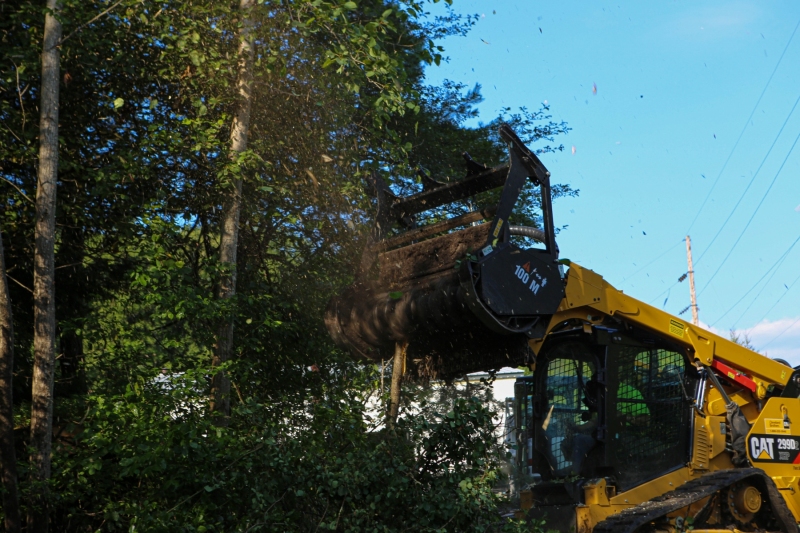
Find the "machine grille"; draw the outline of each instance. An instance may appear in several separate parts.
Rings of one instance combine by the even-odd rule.
[[[694,469],[703,470],[707,470],[711,451],[711,442],[708,431],[702,418],[696,416],[694,436],[693,453],[691,467]]]

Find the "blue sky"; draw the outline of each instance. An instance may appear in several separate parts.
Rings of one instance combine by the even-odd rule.
[[[791,150],[800,132],[800,97],[800,29],[800,2],[566,2],[455,0],[456,11],[482,15],[468,37],[453,37],[444,42],[450,61],[427,71],[430,84],[449,79],[483,86],[482,120],[489,121],[502,106],[537,108],[546,101],[555,120],[566,120],[573,131],[559,139],[566,151],[542,158],[556,182],[566,182],[581,190],[580,197],[555,203],[556,224],[569,226],[558,238],[562,255],[598,272],[619,289],[676,315],[690,304],[688,282],[676,283],[687,269],[684,236],[691,235],[701,322],[724,335],[732,328],[749,333],[757,349],[800,365],[800,178],[800,145]]]

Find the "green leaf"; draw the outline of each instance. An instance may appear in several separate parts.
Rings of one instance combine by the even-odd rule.
[[[353,10],[357,9],[357,5],[356,3],[352,1],[349,1],[342,5],[346,9]]]
[[[399,291],[394,291],[396,292],[391,292],[389,293],[389,297],[394,300],[398,300],[402,298],[403,296],[403,292]]]
[[[114,100],[113,104],[115,109],[119,109],[120,108],[124,105],[125,101],[123,98],[118,98]]]

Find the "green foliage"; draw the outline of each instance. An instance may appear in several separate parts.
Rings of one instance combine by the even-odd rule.
[[[567,133],[570,129],[565,122],[553,122],[547,105],[534,112],[522,107],[517,113],[505,107],[499,116],[488,123],[482,123],[468,128],[469,123],[478,118],[477,106],[483,99],[479,84],[470,89],[462,84],[446,80],[441,87],[422,86],[419,90],[421,109],[419,113],[395,117],[392,123],[393,131],[389,144],[404,142],[406,159],[395,165],[387,179],[396,191],[405,195],[422,191],[420,172],[435,181],[446,182],[461,179],[466,175],[462,153],[466,150],[475,161],[488,167],[498,166],[507,159],[507,146],[497,132],[502,123],[510,124],[525,143],[532,146],[539,155],[562,151],[563,145],[541,144],[554,142],[556,136]],[[525,186],[509,223],[541,228],[541,203],[537,189],[529,181]],[[419,216],[432,220],[462,214],[469,211],[498,204],[500,191],[496,190],[476,195],[467,201],[433,210]],[[553,199],[577,196],[579,192],[566,184],[553,183],[551,187]],[[382,152],[378,147],[374,156],[385,167],[393,164],[394,154]]]
[[[460,152],[466,149],[479,161],[498,165],[506,153],[495,132],[500,120],[512,123],[527,141],[549,141],[569,128],[551,120],[546,108],[534,113],[508,110],[490,124],[468,127],[481,93],[450,82],[437,89],[424,85],[424,66],[442,62],[441,36],[464,34],[476,19],[449,11],[439,19],[427,16],[424,2],[309,0],[257,3],[250,15],[256,58],[249,150],[230,158],[228,144],[236,94],[238,9],[233,2],[63,1],[63,26],[56,268],[59,363],[56,373],[52,492],[53,531],[417,531],[494,531],[528,527],[500,519],[494,487],[502,451],[496,447],[492,405],[470,393],[430,402],[424,390],[407,387],[406,400],[418,399],[419,410],[408,408],[392,432],[382,427],[385,395],[377,368],[354,362],[332,346],[320,318],[330,295],[353,278],[374,209],[362,178],[376,171],[401,190],[414,190],[418,168],[438,178],[463,175]],[[0,78],[0,217],[11,284],[18,345],[14,393],[18,435],[24,435],[29,411],[34,222],[38,122],[36,114],[43,16],[40,4],[27,0],[12,0],[0,6]],[[222,302],[214,298],[218,282],[229,267],[216,261],[222,199],[236,178],[244,179],[235,298]],[[235,320],[235,355],[225,368],[234,384],[229,427],[216,428],[207,414],[215,327],[224,316]],[[529,196],[531,211],[520,215],[535,225],[537,198]],[[576,194],[567,185],[557,195]],[[22,479],[24,493],[35,490]]]
[[[496,440],[490,429],[491,413],[475,398],[457,400],[445,415],[426,413],[402,417],[395,433],[365,423],[363,403],[341,395],[342,389],[312,390],[306,401],[288,402],[281,408],[248,400],[236,407],[234,426],[222,430],[212,425],[197,401],[196,388],[202,385],[187,373],[128,387],[123,395],[91,397],[90,412],[73,447],[61,453],[55,481],[62,486],[59,505],[65,520],[76,526],[117,530],[180,531],[307,531],[316,530],[367,531],[493,531],[505,527],[494,512],[499,502],[493,491],[495,457],[485,452]]]

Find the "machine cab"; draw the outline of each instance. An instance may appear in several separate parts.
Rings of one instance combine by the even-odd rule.
[[[595,327],[589,335],[583,330],[552,334],[539,353],[533,376],[518,380],[515,392],[517,407],[517,471],[523,483],[533,481],[534,500],[542,504],[564,505],[580,503],[582,481],[595,478],[606,478],[608,484],[621,492],[685,465],[690,456],[689,427],[693,419],[689,397],[695,393],[697,373],[682,350],[656,338]]]

